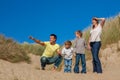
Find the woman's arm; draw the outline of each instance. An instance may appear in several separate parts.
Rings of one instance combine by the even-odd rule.
[[[88,50],[91,50],[90,42],[90,38],[89,36],[88,45]]]
[[[100,24],[103,28],[105,22],[105,18],[96,18],[99,22],[100,20]]]
[[[29,40],[30,39],[39,44],[43,46],[45,46],[45,43],[40,41],[41,40],[38,40],[34,38],[31,36],[29,36]]]

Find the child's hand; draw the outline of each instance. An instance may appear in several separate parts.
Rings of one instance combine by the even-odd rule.
[[[61,51],[59,50],[57,50],[58,55],[61,55]]]

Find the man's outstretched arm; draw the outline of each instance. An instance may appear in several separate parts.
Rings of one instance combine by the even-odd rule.
[[[29,40],[30,39],[39,44],[43,46],[45,46],[45,43],[40,41],[41,40],[38,40],[34,38],[31,36],[29,36]]]

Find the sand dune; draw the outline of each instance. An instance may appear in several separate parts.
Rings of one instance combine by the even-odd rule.
[[[47,66],[46,70],[44,71],[40,70],[39,56],[37,56],[30,54],[30,55],[32,62],[31,64],[23,63],[25,62],[17,63],[12,63],[2,60],[0,60],[0,80],[120,80],[120,68],[119,70],[120,64],[120,40],[118,45],[118,43],[110,45],[106,48],[105,49],[100,51],[101,53],[101,60],[103,68],[103,74],[100,74],[92,73],[92,62],[91,60],[87,61],[87,74],[80,74],[68,73],[64,73],[63,70],[59,72],[50,70],[51,66]]]

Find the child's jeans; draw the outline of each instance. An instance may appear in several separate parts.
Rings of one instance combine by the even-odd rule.
[[[74,70],[75,73],[79,73],[79,65],[80,59],[81,57],[82,68],[81,73],[86,73],[86,65],[85,54],[83,54],[77,53],[76,56],[76,60]]]
[[[71,72],[72,63],[72,59],[64,59],[64,72]]]

